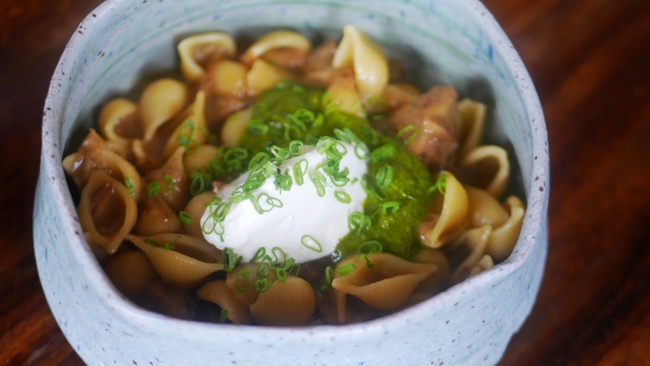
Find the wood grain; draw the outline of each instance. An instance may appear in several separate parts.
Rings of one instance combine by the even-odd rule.
[[[542,287],[531,315],[508,347],[500,365],[650,365],[650,187],[650,2],[646,0],[600,0],[578,1],[554,0],[486,0],[485,4],[506,31],[527,66],[541,99],[548,125],[552,172],[549,255]],[[97,0],[5,0],[0,5],[0,153],[2,159],[0,174],[0,363],[7,365],[83,365],[62,335],[51,314],[38,281],[32,246],[32,206],[39,161],[42,108],[50,78],[67,41],[85,15],[101,2]]]

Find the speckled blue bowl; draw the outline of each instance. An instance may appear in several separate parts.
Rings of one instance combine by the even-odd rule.
[[[546,131],[538,97],[525,69],[509,40],[483,5],[475,0],[434,1],[258,0],[167,0],[145,1],[118,0],[105,2],[85,19],[71,39],[54,74],[45,107],[41,169],[36,196],[34,219],[35,254],[42,286],[59,325],[72,346],[88,364],[150,365],[261,364],[310,365],[469,365],[494,364],[500,359],[508,342],[529,314],[540,284],[546,256],[549,165]],[[511,257],[500,265],[418,305],[391,316],[357,325],[277,328],[206,324],[172,319],[137,308],[114,289],[86,245],[61,165],[62,152],[72,143],[72,135],[92,124],[98,106],[110,96],[127,93],[142,76],[176,67],[175,44],[183,35],[208,30],[222,30],[240,35],[248,27],[292,27],[307,31],[339,32],[345,24],[354,24],[422,69],[421,78],[429,82],[453,83],[462,93],[482,99],[491,105],[496,126],[488,131],[492,140],[509,144],[516,155],[521,175],[519,186],[529,205],[520,239]]]

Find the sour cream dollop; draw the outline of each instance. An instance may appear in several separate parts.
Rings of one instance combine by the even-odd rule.
[[[277,166],[279,173],[291,176],[292,184],[288,190],[280,189],[274,176],[267,177],[261,186],[249,192],[248,199],[237,198],[243,184],[249,179],[250,171],[220,188],[216,193],[222,201],[221,205],[211,204],[206,210],[201,219],[205,239],[220,249],[231,248],[246,262],[251,261],[260,248],[264,247],[269,254],[274,247],[280,247],[288,257],[293,257],[297,264],[321,258],[332,254],[340,240],[349,233],[348,216],[354,212],[363,212],[363,203],[367,196],[362,184],[362,177],[367,171],[367,158],[358,152],[365,147],[334,139],[330,139],[339,153],[338,170],[348,177],[345,184],[327,172],[328,153],[319,147],[305,146],[302,154],[286,160]],[[218,223],[214,221],[215,211],[226,209],[226,213]]]

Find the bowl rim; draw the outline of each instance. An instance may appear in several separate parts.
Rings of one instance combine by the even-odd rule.
[[[210,333],[227,329],[233,332],[246,332],[253,327],[261,334],[270,333],[277,335],[302,334],[311,336],[354,338],[356,334],[373,329],[393,328],[408,322],[423,308],[436,304],[441,307],[452,303],[461,294],[488,282],[499,282],[526,262],[538,241],[537,237],[546,225],[549,190],[549,162],[547,134],[541,105],[532,81],[520,57],[508,37],[485,6],[479,0],[462,0],[457,4],[471,10],[466,13],[475,18],[489,39],[498,41],[493,42],[494,52],[502,56],[508,66],[508,71],[516,73],[515,83],[519,90],[532,135],[532,153],[535,158],[532,162],[528,200],[529,204],[516,250],[508,259],[497,266],[501,269],[484,272],[420,303],[387,316],[355,324],[294,327],[279,327],[218,324],[172,318],[142,308],[132,303],[116,290],[105,274],[83,237],[76,210],[72,201],[62,166],[61,126],[62,108],[65,103],[62,97],[71,87],[65,79],[73,73],[74,62],[79,52],[90,40],[79,32],[75,32],[68,43],[54,72],[45,102],[42,133],[41,175],[46,175],[48,184],[54,184],[52,200],[66,212],[61,216],[62,228],[69,239],[67,248],[76,262],[85,264],[87,280],[95,285],[92,290],[99,295],[113,314],[139,324],[145,324],[153,329],[159,329],[172,325],[177,329],[190,329],[194,332]],[[132,5],[128,0],[108,0],[98,6],[81,22],[80,29],[97,21],[115,9]]]

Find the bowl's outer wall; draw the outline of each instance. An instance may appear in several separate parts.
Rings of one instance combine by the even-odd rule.
[[[70,42],[56,70],[46,102],[41,170],[36,194],[34,241],[39,273],[48,302],[68,341],[88,364],[239,364],[342,365],[426,364],[463,365],[495,364],[502,355],[512,334],[518,330],[531,308],[540,284],[547,248],[548,152],[543,116],[532,83],[512,46],[485,8],[476,1],[315,1],[209,1],[205,0],[140,2],[121,0],[106,2],[86,18]],[[520,167],[528,208],[521,237],[512,256],[499,266],[414,307],[387,318],[350,326],[302,328],[276,328],[216,325],[174,320],[139,309],[115,292],[86,245],[61,167],[61,157],[72,137],[92,126],[98,107],[110,97],[127,94],[140,78],[176,67],[175,44],[186,34],[219,29],[238,35],[251,34],[240,25],[276,28],[286,26],[308,31],[316,29],[336,33],[347,23],[357,26],[417,64],[428,65],[420,76],[428,81],[453,83],[462,94],[476,97],[489,103],[497,127],[489,131],[494,141],[511,142]]]

